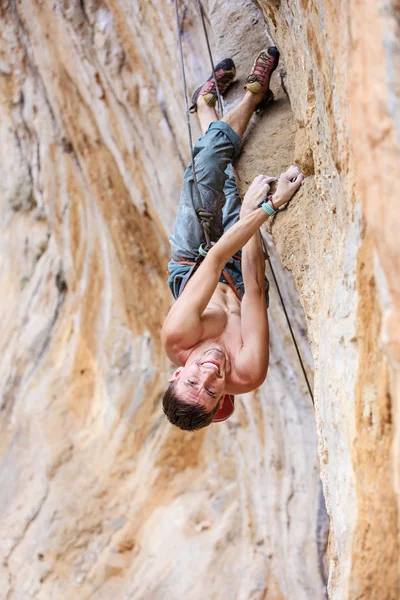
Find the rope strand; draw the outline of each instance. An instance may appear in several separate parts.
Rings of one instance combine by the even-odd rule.
[[[291,324],[286,308],[279,286],[269,255],[267,253],[267,258],[274,280],[287,322],[292,339],[301,367],[307,386],[313,405],[315,405],[314,401],[314,397],[312,391],[308,378],[298,346]]]
[[[218,104],[221,116],[222,117],[224,113],[223,108],[223,103],[221,95],[219,89],[214,68],[214,62],[213,58],[210,44],[204,16],[204,11],[200,0],[197,0],[198,9],[201,17],[203,29],[208,51],[212,72],[218,100]]]
[[[193,151],[193,145],[190,118],[189,106],[187,94],[186,76],[184,63],[181,34],[182,35],[179,18],[178,0],[174,0],[175,6],[179,51],[182,78],[183,90],[186,112],[186,116],[188,135],[191,157],[191,162],[194,186],[197,196],[199,209],[204,210],[196,176],[194,156]],[[211,242],[208,228],[204,227],[202,219],[200,219],[203,229],[206,241],[208,247],[211,247]]]

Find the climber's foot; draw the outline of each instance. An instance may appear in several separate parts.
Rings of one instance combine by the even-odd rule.
[[[273,72],[277,68],[279,61],[279,52],[275,46],[272,46],[267,49],[262,50],[257,56],[254,62],[251,74],[247,77],[244,89],[247,90],[260,97],[260,102],[257,104],[256,111],[257,112],[266,107],[273,99],[273,94],[269,87],[270,79]]]
[[[222,96],[225,93],[235,78],[236,70],[233,60],[228,57],[216,65],[214,69],[219,91]],[[189,108],[192,113],[197,111],[197,100],[201,95],[208,106],[214,107],[217,99],[217,92],[214,80],[213,74],[211,74],[207,81],[194,92],[192,99],[192,106]]]

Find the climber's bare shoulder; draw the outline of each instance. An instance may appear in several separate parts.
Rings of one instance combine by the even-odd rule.
[[[184,365],[193,348],[200,344],[216,342],[226,344],[230,349],[229,354],[234,354],[235,346],[239,349],[241,345],[240,332],[240,303],[230,288],[226,284],[218,283],[204,311],[200,315],[198,309],[198,294],[192,295],[193,286],[187,288],[174,303],[165,320],[161,336],[163,347],[169,359],[176,365]]]

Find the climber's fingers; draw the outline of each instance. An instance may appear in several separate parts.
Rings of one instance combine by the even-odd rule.
[[[253,181],[250,187],[249,186],[249,191],[253,191],[255,195],[258,195],[263,193],[267,193],[267,192],[269,188],[268,178],[263,175],[258,175]]]
[[[276,177],[260,174],[258,176],[257,175],[253,181],[253,184],[256,184],[261,183],[265,181],[268,183],[271,183],[278,180],[277,179]]]
[[[295,165],[293,165],[286,170],[281,176],[282,177],[289,181],[294,182],[300,173],[300,169]]]
[[[290,201],[295,193],[299,188],[301,184],[304,179],[304,175],[303,175],[298,167],[293,165],[284,172],[280,176],[275,196],[276,196],[276,201],[274,198],[274,203],[277,208],[285,204]]]
[[[258,199],[260,201],[266,197],[270,189],[270,185],[266,182],[262,181],[255,191]]]
[[[276,177],[264,175],[263,178],[264,176],[264,181],[265,181],[269,184],[278,180]]]
[[[251,211],[256,209],[261,201],[265,200],[267,196],[270,189],[270,186],[268,182],[268,178],[262,175],[258,175],[254,180],[244,197],[242,207],[245,210],[249,210]]]
[[[303,173],[299,172],[299,173],[295,179],[294,179],[293,183],[295,183],[299,187],[304,179],[304,177]]]

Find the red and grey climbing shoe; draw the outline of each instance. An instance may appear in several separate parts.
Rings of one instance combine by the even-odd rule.
[[[275,46],[272,46],[267,49],[262,50],[257,56],[254,62],[251,74],[247,77],[244,89],[256,94],[263,93],[263,99],[257,106],[256,110],[257,112],[269,104],[273,98],[273,94],[269,87],[270,78],[273,72],[278,66],[280,54]]]
[[[234,80],[236,75],[236,70],[234,62],[231,58],[228,58],[223,60],[214,67],[215,74],[220,94],[223,95],[227,90]],[[197,111],[197,101],[199,96],[201,95],[209,106],[215,106],[217,98],[217,92],[214,80],[213,74],[211,74],[207,81],[194,92],[192,99],[192,105],[189,112],[193,113]]]

